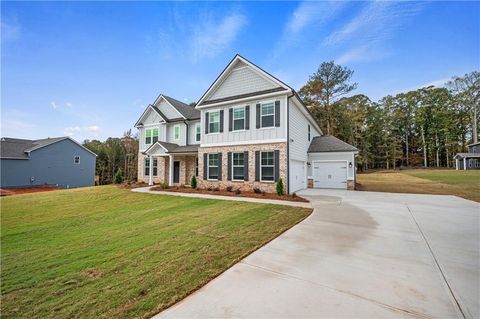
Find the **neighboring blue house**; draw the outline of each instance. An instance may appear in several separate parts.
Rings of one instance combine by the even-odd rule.
[[[10,138],[2,138],[0,142],[0,164],[1,176],[0,185],[2,188],[13,187],[22,187],[46,185],[55,185],[62,188],[93,186],[95,183],[95,176],[96,154],[92,152],[69,137],[59,137],[36,140],[30,140]]]

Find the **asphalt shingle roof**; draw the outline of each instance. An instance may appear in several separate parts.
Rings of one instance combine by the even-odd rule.
[[[68,137],[57,137],[55,138],[49,138],[45,139],[31,140],[11,138],[2,138],[0,141],[0,158],[28,159],[29,158],[27,153],[35,149],[54,143],[67,138]]]
[[[459,157],[460,158],[480,158],[480,153],[458,153],[453,157],[455,158]]]
[[[358,151],[357,148],[333,136],[327,135],[322,136],[318,136],[313,138],[310,144],[308,151],[309,153],[322,152],[339,152],[354,151]]]
[[[200,118],[200,111],[191,106],[188,105],[175,99],[165,95],[161,95],[187,119],[191,120]]]
[[[187,153],[198,152],[199,145],[189,145],[181,146],[177,144],[159,141],[155,142],[157,143],[151,145],[145,152],[146,153],[153,147],[157,144],[158,144],[165,148],[168,151],[165,153]]]

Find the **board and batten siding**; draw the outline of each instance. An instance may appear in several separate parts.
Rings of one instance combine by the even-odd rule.
[[[286,109],[287,95],[278,95],[280,96],[257,100],[253,99],[250,101],[238,103],[233,103],[222,106],[209,108],[201,110],[201,120],[202,126],[201,147],[206,147],[228,145],[248,144],[253,143],[286,142],[286,127],[287,113]],[[280,100],[280,126],[267,128],[256,128],[256,104],[271,102],[273,103]],[[249,130],[229,131],[229,108],[250,105],[250,109]],[[205,119],[206,113],[213,112],[223,110],[224,115],[223,128],[223,132],[217,133],[211,133],[205,134]]]
[[[95,183],[95,170],[96,156],[69,139],[66,139],[35,150],[30,153],[30,159],[1,159],[1,187],[18,187],[48,185],[59,185],[59,187],[78,187],[93,186]],[[74,156],[80,156],[80,163],[75,165],[74,160]],[[30,180],[33,176],[33,182]]]
[[[187,142],[186,137],[186,124],[183,122],[176,122],[174,123],[169,123],[165,124],[166,128],[166,142],[181,145],[186,145]],[[175,141],[174,130],[174,129],[177,125],[180,129],[180,132],[179,139]]]
[[[313,168],[313,161],[344,161],[347,166],[347,180],[354,180],[355,166],[355,156],[354,152],[324,152],[320,153],[308,153],[308,159],[312,164],[308,168],[307,173],[309,178],[312,178],[313,171],[312,166]],[[353,166],[350,168],[348,164],[351,162]]]
[[[150,129],[157,128],[159,129],[159,141],[165,141],[166,131],[166,126],[165,124],[161,124],[155,125],[147,124],[147,126],[138,128],[139,144],[139,149],[140,151],[144,151],[152,144],[147,144],[145,143],[146,133],[145,134],[146,129]]]
[[[189,145],[194,144],[200,144],[200,142],[198,142],[197,143],[195,133],[196,135],[196,125],[199,124],[200,126],[200,133],[202,130],[201,122],[199,121],[189,121],[188,124],[188,143]]]
[[[212,100],[249,93],[272,89],[279,86],[261,76],[249,67],[240,65],[239,67],[233,69],[228,76],[213,93],[208,96],[206,100]]]
[[[308,158],[307,153],[309,147],[312,139],[316,136],[319,136],[320,134],[314,126],[300,110],[299,108],[304,106],[299,106],[291,101],[289,105],[289,136],[290,140],[289,147],[289,156],[290,160],[307,161]],[[308,137],[308,125],[310,125],[310,132],[311,136],[309,141]]]

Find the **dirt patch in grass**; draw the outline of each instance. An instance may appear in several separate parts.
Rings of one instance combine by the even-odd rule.
[[[42,192],[58,190],[58,188],[57,187],[52,185],[53,186],[47,185],[49,186],[36,186],[32,187],[12,188],[7,188],[9,189],[4,188],[0,188],[0,196],[7,196],[23,194],[29,193]]]
[[[460,171],[441,169],[409,169],[411,170],[392,171],[394,170],[384,171],[379,171],[371,173],[357,175],[357,180],[356,189],[362,191],[372,191],[383,192],[425,194],[453,195],[480,202],[480,171]]]
[[[295,195],[279,195],[272,193],[265,193],[245,192],[237,193],[233,191],[221,190],[194,189],[187,187],[173,187],[165,189],[159,186],[155,186],[157,187],[152,187],[152,190],[157,191],[173,192],[186,193],[203,194],[216,195],[238,197],[257,198],[262,199],[283,200],[297,202],[309,202],[308,200],[302,197]]]

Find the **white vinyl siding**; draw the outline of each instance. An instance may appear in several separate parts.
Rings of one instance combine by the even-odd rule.
[[[186,125],[183,123],[179,124],[179,123],[171,123],[167,124],[166,125],[166,142],[172,143],[180,145],[186,145]],[[179,127],[180,133],[179,140],[175,139],[175,127]]]
[[[193,122],[188,122],[188,144],[199,144],[200,142],[196,140],[196,131],[197,127],[200,127],[200,134],[201,136],[201,131],[203,128],[200,122],[201,121],[191,121]]]
[[[158,139],[159,141],[163,141],[165,140],[164,135],[165,137],[164,126],[166,124],[160,124],[157,126],[152,126],[142,127],[138,128],[139,134],[139,150],[142,151],[146,150],[148,147],[152,145],[153,141],[153,129],[158,129]],[[146,130],[150,130],[151,133],[150,144],[146,143]]]
[[[302,106],[298,106],[291,100],[289,107],[289,111],[290,115],[289,122],[290,130],[289,128],[290,145],[289,143],[290,159],[292,160],[307,161],[307,152],[310,145],[312,139],[316,136],[320,135],[313,125],[309,122],[306,116],[300,111],[299,107],[304,107]],[[308,128],[310,124],[310,141],[308,138]]]
[[[166,100],[161,99],[160,100],[156,105],[157,108],[169,119],[173,119],[182,118],[181,114],[174,108],[165,101]]]
[[[272,89],[278,86],[258,74],[249,67],[247,66],[242,66],[237,68],[234,68],[228,76],[214,92],[210,93],[206,100],[218,99],[238,95]]]
[[[241,103],[233,102],[224,106],[214,108],[215,111],[222,109],[224,110],[224,130],[222,133],[214,134],[205,134],[205,130],[203,126],[205,122],[205,115],[210,109],[201,109],[202,137],[201,142],[202,148],[211,145],[220,145],[243,144],[247,145],[253,143],[286,142],[286,121],[287,117],[286,106],[286,95],[262,100],[253,100]],[[275,101],[280,100],[280,126],[266,129],[256,129],[256,104],[264,102]],[[228,130],[229,120],[229,109],[240,106],[245,107],[244,106],[249,105],[249,130],[230,131]]]

